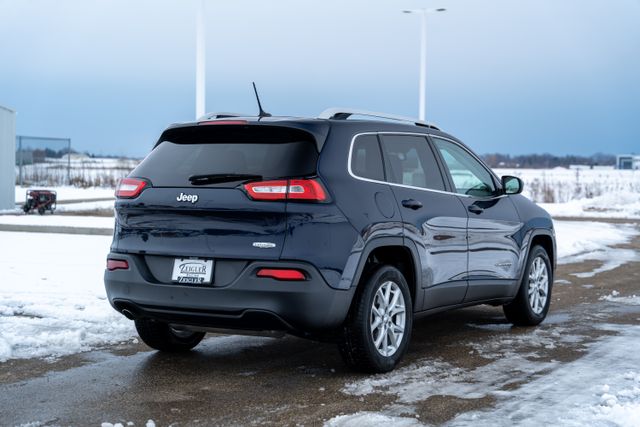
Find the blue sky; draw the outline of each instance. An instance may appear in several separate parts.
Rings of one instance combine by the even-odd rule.
[[[419,41],[418,16],[401,14],[403,8],[446,7],[449,11],[428,17],[427,117],[480,152],[578,154],[640,152],[640,0],[438,0],[312,1],[207,0],[207,111],[256,111],[250,81],[257,81],[265,109],[275,114],[315,116],[328,106],[346,106],[417,116]],[[18,110],[18,134],[71,137],[75,149],[107,154],[144,155],[167,124],[194,118],[195,1],[47,0],[0,0],[0,104]]]

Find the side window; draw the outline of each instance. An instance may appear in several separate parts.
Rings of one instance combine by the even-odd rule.
[[[445,189],[444,182],[434,155],[425,137],[418,136],[398,135],[382,135],[382,144],[384,156],[388,166],[387,181],[393,183],[401,184],[410,186],[443,191]]]
[[[351,161],[351,170],[353,174],[359,177],[380,181],[384,181],[384,172],[381,154],[377,136],[375,135],[362,135],[357,137],[353,145]]]
[[[490,172],[479,162],[465,150],[459,146],[455,144],[437,137],[433,137],[434,143],[441,154],[448,168],[454,183],[457,193],[479,197],[488,197],[496,194],[496,187]]]

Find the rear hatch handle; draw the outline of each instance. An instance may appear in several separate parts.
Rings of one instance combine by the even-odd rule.
[[[213,174],[193,175],[188,178],[192,185],[202,185],[218,183],[238,181],[261,180],[264,178],[260,175],[252,174],[242,174],[224,173],[222,174]]]

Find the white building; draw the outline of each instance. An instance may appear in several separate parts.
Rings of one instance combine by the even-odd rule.
[[[5,107],[0,106],[0,210],[15,208],[15,150],[16,152],[15,142],[16,138],[15,133],[15,112]]]
[[[624,155],[618,155],[616,161],[616,169],[631,170],[636,170],[640,169],[640,155],[628,154]]]

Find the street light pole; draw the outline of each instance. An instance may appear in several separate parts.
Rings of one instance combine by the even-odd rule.
[[[205,113],[205,70],[206,59],[205,48],[205,35],[204,12],[204,0],[198,0],[198,7],[196,19],[196,62],[195,113],[196,119],[203,116]]]
[[[419,14],[421,19],[421,32],[420,55],[419,86],[419,119],[425,122],[426,118],[426,68],[427,60],[426,62],[427,46],[427,14],[432,13],[443,12],[447,10],[443,8],[439,8],[437,9],[426,9],[404,10],[403,13],[411,14],[414,13]]]
[[[426,53],[427,45],[427,13],[423,12],[421,15],[421,33],[420,56],[420,68],[419,91],[419,119],[425,121],[426,119],[426,77],[427,51]]]

